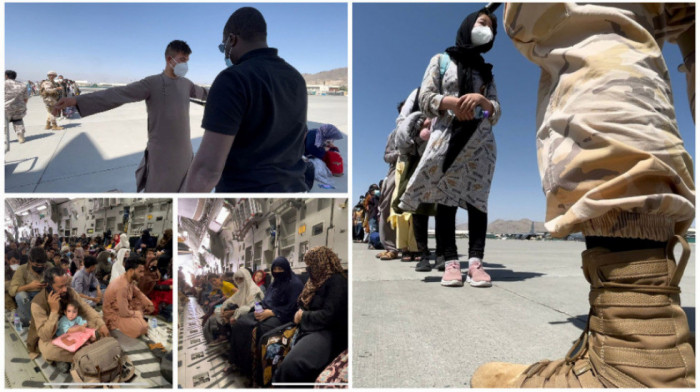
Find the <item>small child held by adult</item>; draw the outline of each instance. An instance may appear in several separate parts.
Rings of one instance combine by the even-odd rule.
[[[68,303],[65,308],[64,313],[59,320],[55,336],[58,337],[66,333],[81,332],[85,332],[87,321],[78,315],[79,305],[76,301],[73,300]]]

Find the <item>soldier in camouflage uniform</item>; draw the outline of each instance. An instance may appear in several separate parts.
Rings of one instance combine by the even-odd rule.
[[[12,123],[19,143],[25,143],[25,128],[23,122],[23,118],[26,114],[26,103],[29,98],[28,90],[24,84],[15,80],[17,75],[15,71],[6,70],[5,75],[5,115],[6,123]]]
[[[504,28],[522,54],[541,68],[537,110],[537,142],[539,167],[547,203],[546,228],[556,237],[579,231],[586,237],[587,250],[582,254],[584,275],[590,283],[590,311],[586,328],[564,360],[542,361],[530,366],[493,362],[479,367],[471,379],[472,387],[628,387],[695,387],[695,360],[687,318],[679,303],[679,283],[691,251],[683,237],[695,217],[695,194],[691,158],[684,148],[676,120],[668,70],[660,51],[665,41],[678,43],[685,60],[680,70],[687,72],[689,100],[694,111],[694,4],[548,4],[508,4],[504,12]],[[672,250],[679,242],[684,251],[677,263]]]
[[[57,74],[55,71],[49,71],[47,75],[48,80],[43,80],[40,85],[40,93],[44,101],[48,113],[48,117],[45,129],[60,130],[64,128],[57,125],[56,119],[53,113],[54,107],[60,98],[62,90],[60,85],[54,81]]]

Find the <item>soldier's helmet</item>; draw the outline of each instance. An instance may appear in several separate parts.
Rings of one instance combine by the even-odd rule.
[[[48,71],[47,76],[53,75],[56,76],[57,74],[57,72],[55,71]]]

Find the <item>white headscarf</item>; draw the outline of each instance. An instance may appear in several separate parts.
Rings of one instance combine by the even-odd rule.
[[[114,281],[118,277],[125,273],[124,260],[127,253],[131,251],[127,248],[119,249],[116,262],[112,266],[110,282]]]
[[[130,248],[129,243],[128,236],[124,233],[123,232],[120,236],[120,240],[119,244],[116,245],[114,249],[115,251],[119,251],[123,249],[127,249],[128,250]]]
[[[258,286],[256,285],[247,269],[241,268],[234,273],[234,281],[238,278],[243,278],[243,282],[241,283],[236,282],[236,284],[238,291],[223,303],[221,308],[226,309],[227,304],[236,304],[240,308],[253,306],[257,296],[262,296],[262,292]]]

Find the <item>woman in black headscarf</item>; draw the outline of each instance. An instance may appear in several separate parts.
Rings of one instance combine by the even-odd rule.
[[[252,369],[252,356],[251,347],[257,347],[260,337],[274,328],[286,323],[291,322],[298,307],[296,302],[304,286],[300,279],[292,271],[289,261],[283,257],[279,257],[273,261],[271,269],[273,278],[273,282],[268,289],[264,298],[260,304],[263,310],[259,312],[252,311],[242,316],[232,324],[230,342],[230,360],[238,371],[245,375],[250,376]],[[254,339],[255,345],[251,346]]]
[[[339,258],[332,250],[324,246],[311,248],[303,257],[310,275],[298,300],[299,308],[293,320],[299,327],[299,333],[293,346],[274,376],[274,382],[313,382],[325,367],[339,354],[348,347],[348,283]]]
[[[491,279],[482,266],[486,234],[488,197],[495,166],[496,152],[495,140],[491,129],[500,116],[500,108],[493,79],[492,66],[484,61],[482,54],[491,49],[496,33],[496,19],[486,8],[466,16],[456,36],[456,44],[432,58],[421,86],[419,99],[421,111],[429,118],[435,118],[427,147],[401,199],[400,208],[406,211],[416,211],[422,203],[437,204],[436,227],[436,269],[445,270],[441,283],[446,286],[462,286],[462,282],[455,237],[455,220],[457,208],[467,209],[469,216],[469,272],[466,280],[473,286],[486,287],[491,285]],[[427,227],[427,215],[414,215],[414,227],[417,239],[422,228]],[[416,267],[417,271],[430,271],[429,254],[424,254]]]

